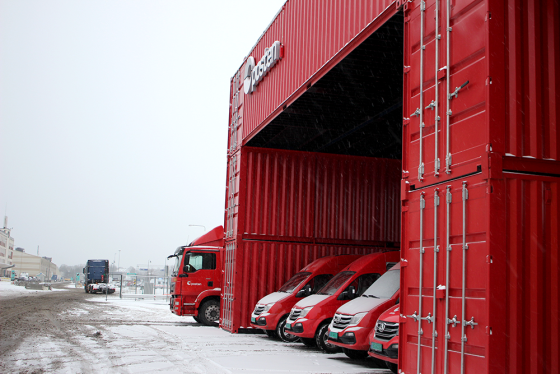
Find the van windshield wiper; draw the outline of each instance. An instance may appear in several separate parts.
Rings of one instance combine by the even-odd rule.
[[[365,294],[361,296],[366,297],[370,298],[368,297],[375,298],[379,299],[379,297],[374,295],[373,295],[367,295]]]

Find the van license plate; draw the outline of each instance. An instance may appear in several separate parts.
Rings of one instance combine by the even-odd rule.
[[[256,323],[256,318],[255,317],[251,317],[251,321],[252,323]]]
[[[329,332],[329,338],[336,339],[338,338],[338,333],[334,332],[330,331],[332,332]]]
[[[291,324],[290,323],[286,323],[285,326],[285,328],[290,329],[291,328]]]
[[[383,351],[383,347],[382,344],[373,342],[372,344],[371,342],[371,350],[381,352]]]

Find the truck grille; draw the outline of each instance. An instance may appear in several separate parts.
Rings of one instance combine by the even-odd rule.
[[[262,314],[265,308],[265,306],[263,305],[257,305],[255,308],[254,312],[252,312],[256,315],[258,315]]]
[[[347,327],[350,323],[352,316],[345,315],[336,313],[333,319],[333,327],[339,329],[343,329]]]
[[[302,311],[302,310],[297,309],[293,309],[289,317],[290,320],[296,320],[300,315]]]
[[[381,340],[389,340],[394,337],[398,334],[398,323],[394,323],[381,321],[378,321],[375,328],[375,337]]]

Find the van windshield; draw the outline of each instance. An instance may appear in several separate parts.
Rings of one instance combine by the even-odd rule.
[[[342,287],[356,272],[350,271],[344,271],[339,273],[326,284],[317,294],[320,295],[334,295],[338,289]]]
[[[362,297],[371,297],[375,298],[388,299],[392,297],[399,289],[400,281],[400,269],[388,271],[384,274],[376,281],[363,293]]]
[[[291,278],[280,288],[278,292],[292,293],[298,286],[308,278],[311,274],[310,272],[301,272],[296,274]]]

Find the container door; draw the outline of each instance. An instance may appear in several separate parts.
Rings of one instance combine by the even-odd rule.
[[[234,282],[233,282],[235,271],[235,251],[236,241],[226,242],[225,249],[224,272],[221,300],[221,322],[220,327],[226,330],[231,331],[233,327],[233,312],[234,290]]]
[[[409,193],[404,205],[404,235],[403,258],[407,261],[402,274],[402,293],[401,362],[403,372],[434,373],[461,373],[486,372],[488,350],[486,333],[489,266],[487,238],[488,216],[488,183],[478,175]]]

